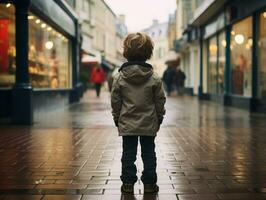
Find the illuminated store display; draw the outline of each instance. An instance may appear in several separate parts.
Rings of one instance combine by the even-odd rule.
[[[68,39],[36,16],[31,13],[28,18],[29,20],[29,70],[31,82],[33,87],[40,88],[70,88],[70,46]]]
[[[14,7],[10,4],[0,4],[0,11],[1,9],[0,16],[0,86],[3,87],[8,87],[14,85],[15,81],[15,71],[16,67],[15,58],[16,54],[15,41],[15,26]]]
[[[231,64],[232,68],[231,73],[231,90],[232,94],[241,95],[249,97],[251,96],[252,80],[252,43],[252,19],[253,18],[249,17],[233,25],[231,35],[232,39],[231,40]]]

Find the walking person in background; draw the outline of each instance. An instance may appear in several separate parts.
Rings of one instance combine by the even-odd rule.
[[[166,87],[167,96],[170,96],[172,91],[172,87],[174,82],[174,78],[176,73],[174,68],[172,66],[168,65],[167,69],[164,71],[162,79]]]
[[[176,71],[175,79],[176,83],[177,91],[178,95],[183,95],[184,93],[184,87],[186,76],[184,72],[182,71],[180,67],[178,67]]]
[[[101,96],[100,95],[101,89],[101,87],[105,80],[105,73],[103,69],[99,66],[97,66],[93,68],[92,71],[90,79],[90,81],[94,84],[96,92],[97,97]]]
[[[166,100],[161,79],[154,74],[152,66],[145,62],[151,58],[153,50],[153,43],[150,37],[143,33],[134,33],[128,35],[124,42],[124,56],[128,62],[124,63],[121,67],[118,74],[115,76],[112,88],[111,97],[112,114],[115,124],[118,128],[119,135],[122,136],[123,143],[122,164],[122,172],[121,179],[123,183],[121,187],[121,193],[134,194],[134,184],[137,182],[138,178],[136,174],[137,170],[135,163],[136,159],[138,140],[140,140],[141,150],[141,155],[144,166],[141,178],[144,185],[144,193],[157,193],[159,190],[157,183],[155,143],[155,138],[162,122],[165,112],[164,104]]]

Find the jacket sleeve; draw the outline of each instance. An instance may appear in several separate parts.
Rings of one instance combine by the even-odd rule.
[[[119,80],[119,76],[116,76],[114,79],[112,86],[111,95],[111,101],[112,113],[114,121],[116,125],[118,124],[118,120],[119,118],[122,105],[122,102],[121,93],[118,81]]]
[[[155,103],[156,111],[159,123],[161,124],[163,120],[165,113],[166,112],[165,109],[164,104],[165,106],[166,99],[163,87],[162,82],[161,80],[158,80],[156,85],[155,88],[154,92],[154,96],[155,100],[154,98]]]

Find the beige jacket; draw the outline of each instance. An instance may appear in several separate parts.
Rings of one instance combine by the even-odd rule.
[[[165,110],[164,106],[166,101],[161,79],[153,73],[151,65],[144,63],[133,64],[131,63],[127,63],[121,67],[121,71],[117,74],[115,78],[112,86],[111,97],[111,102],[113,118],[115,123],[118,127],[120,137],[121,136],[155,136],[159,129],[161,123],[165,114]]]

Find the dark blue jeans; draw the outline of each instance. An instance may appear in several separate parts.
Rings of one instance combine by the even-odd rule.
[[[120,177],[123,183],[132,184],[134,184],[137,180],[138,179],[136,173],[137,173],[137,169],[135,163],[136,159],[138,142],[138,138],[140,138],[141,150],[141,155],[144,167],[141,178],[143,184],[154,184],[157,182],[156,163],[155,142],[154,143],[155,137],[149,136],[123,136],[123,150],[121,162],[122,162],[122,173],[121,177]]]

